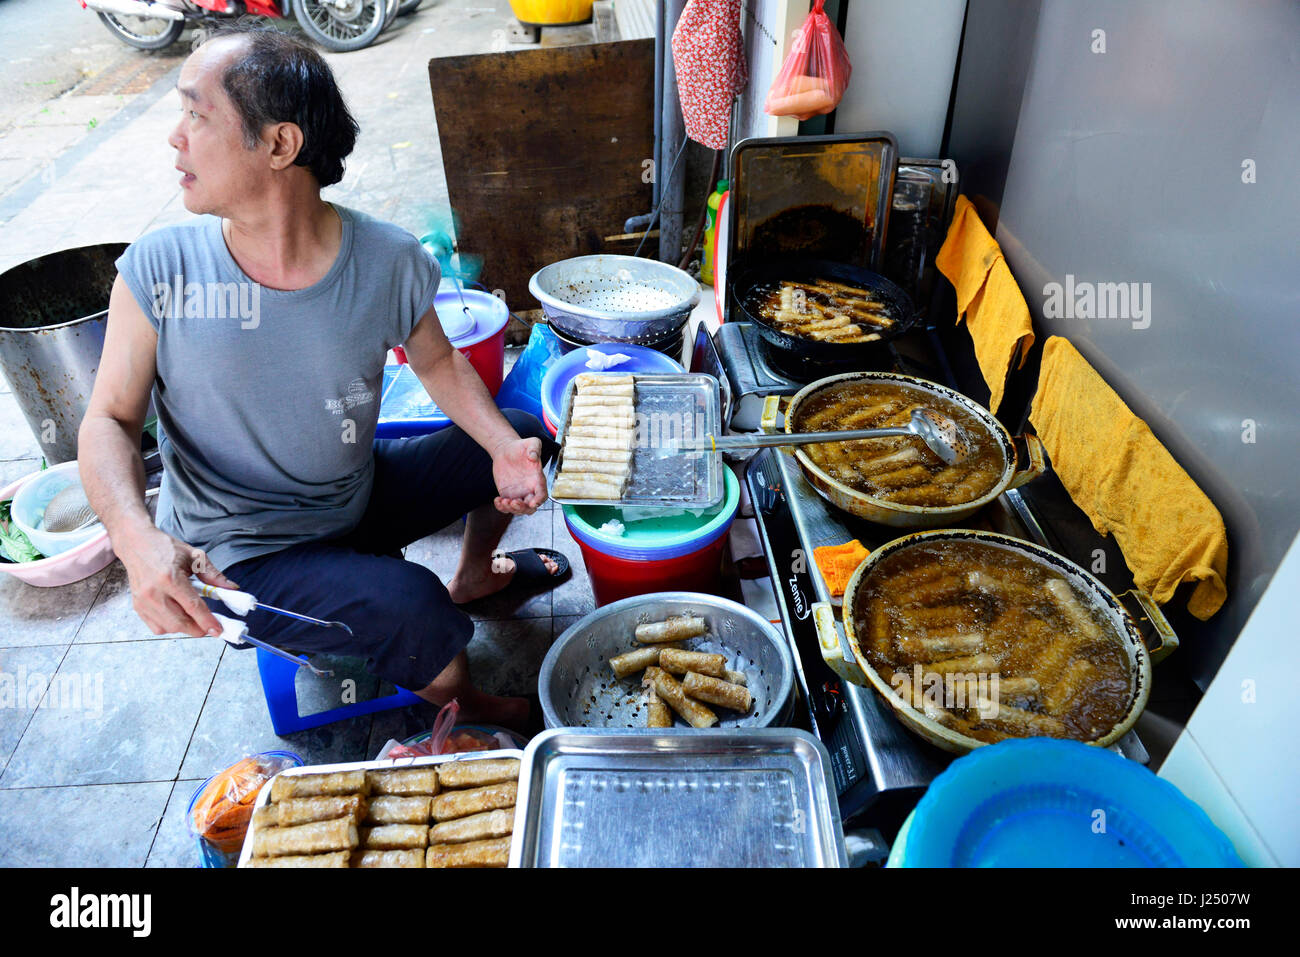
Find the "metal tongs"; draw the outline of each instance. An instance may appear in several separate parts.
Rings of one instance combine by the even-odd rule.
[[[202,597],[220,600],[235,614],[242,618],[256,609],[292,618],[322,627],[343,629],[350,637],[353,633],[349,626],[340,621],[326,621],[261,603],[250,593],[238,590],[222,588],[205,583],[192,577],[191,582]],[[246,623],[239,622],[243,627],[238,637],[241,642],[246,642],[277,656],[307,668],[314,674],[322,676],[332,676],[335,672],[317,668],[306,657],[298,656],[248,635]],[[224,624],[232,620],[217,616]]]

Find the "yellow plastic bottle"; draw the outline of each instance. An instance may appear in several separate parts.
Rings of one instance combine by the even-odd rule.
[[[729,184],[728,180],[723,179],[718,181],[715,191],[711,193],[706,203],[708,209],[704,239],[704,253],[701,265],[701,281],[710,285],[714,283],[713,269],[714,265],[714,239],[716,232],[716,222],[718,210],[723,194],[727,191]]]

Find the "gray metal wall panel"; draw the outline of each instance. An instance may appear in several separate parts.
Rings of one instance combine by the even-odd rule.
[[[1300,4],[1284,0],[1243,3],[1166,0],[1016,3],[971,0],[947,152],[958,161],[966,188],[996,232],[1042,334],[1068,337],[1143,418],[1222,510],[1230,535],[1229,602],[1209,623],[1177,615],[1187,669],[1203,688],[1212,677],[1300,527],[1297,451],[1300,446],[1300,264],[1298,260],[1300,116]],[[1123,319],[1045,318],[1045,284],[1066,281],[1067,273],[1078,281],[1151,283],[1150,327],[1141,330]],[[1242,163],[1255,160],[1257,183],[1242,183]],[[1106,53],[1091,51],[1097,28],[1105,31]],[[1242,441],[1246,421],[1257,424],[1254,445]]]

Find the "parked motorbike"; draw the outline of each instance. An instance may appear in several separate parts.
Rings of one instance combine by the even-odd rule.
[[[340,53],[367,47],[399,14],[414,12],[422,0],[78,0],[83,8],[95,11],[110,32],[129,45],[146,50],[161,50],[176,41],[187,26],[215,27],[221,22],[248,15],[284,19],[293,16],[306,34],[323,47]]]

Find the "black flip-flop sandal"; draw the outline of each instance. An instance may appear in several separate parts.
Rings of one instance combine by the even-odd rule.
[[[506,557],[515,561],[516,571],[506,590],[518,586],[543,590],[555,587],[569,578],[571,569],[567,558],[556,550],[544,548],[531,548],[507,552],[499,549],[493,553],[493,558]],[[542,554],[551,559],[557,566],[556,573],[549,573],[541,558]]]

